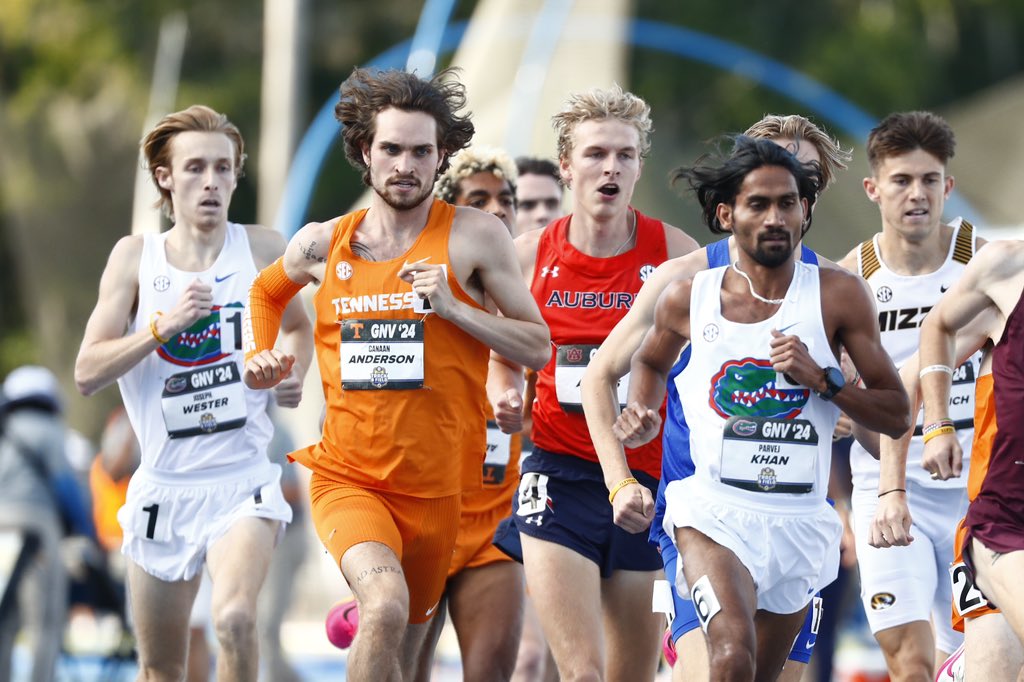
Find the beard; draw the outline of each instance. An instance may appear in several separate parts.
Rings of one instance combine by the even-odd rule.
[[[753,253],[749,254],[755,262],[762,266],[772,268],[779,267],[788,261],[794,252],[794,246],[790,240],[784,245],[773,241],[769,246],[759,240]]]
[[[390,207],[397,211],[408,211],[421,205],[432,193],[432,186],[423,187],[422,182],[414,193],[399,193],[393,190],[393,186],[386,182],[379,182],[375,179],[371,179],[374,192]]]

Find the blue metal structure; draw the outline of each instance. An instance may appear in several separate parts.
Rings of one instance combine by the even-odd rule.
[[[877,120],[823,84],[783,64],[734,43],[685,28],[642,19],[632,19],[628,33],[631,46],[649,49],[700,62],[728,72],[740,74],[760,85],[801,103],[809,111],[834,124],[835,128],[858,140],[864,140]],[[275,227],[289,238],[303,224],[315,183],[331,145],[339,136],[339,126],[333,115],[336,95],[332,95],[320,110],[298,146],[275,222]],[[415,38],[394,46],[370,61],[367,65],[382,69],[401,68],[404,62],[413,63],[413,53],[419,54],[417,68],[425,68],[429,62],[431,73],[437,55],[454,51],[465,34],[467,22],[448,23],[455,0],[427,0]],[[954,193],[947,201],[948,212],[953,215],[977,215],[968,203]],[[564,4],[563,0],[547,0],[551,3]]]

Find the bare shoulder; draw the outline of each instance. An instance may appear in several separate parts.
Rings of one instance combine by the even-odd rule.
[[[272,230],[260,225],[245,225],[252,253],[257,266],[261,269],[271,263],[284,253],[286,242],[283,235],[275,230]]]
[[[849,301],[846,297],[852,296],[863,297],[869,292],[864,279],[855,273],[841,267],[828,268],[819,266],[819,274],[822,293],[826,300]]]
[[[825,257],[818,254],[818,267],[826,269],[835,269],[842,268],[850,271],[850,268],[845,268],[841,265]],[[854,265],[855,268],[855,262]]]
[[[684,255],[670,259],[659,265],[650,279],[656,279],[660,281],[669,281],[684,278],[691,278],[698,272],[709,268],[706,249],[698,247]]]
[[[698,242],[680,228],[671,225],[667,223],[663,222],[666,240],[667,251],[669,258],[675,258],[683,256],[701,248]]]
[[[517,258],[527,280],[531,279],[534,266],[536,262],[539,245],[540,240],[546,230],[550,229],[550,225],[544,228],[528,231],[518,236],[514,241]]]
[[[453,229],[458,235],[468,237],[472,243],[487,247],[490,243],[490,238],[498,238],[502,235],[510,240],[511,238],[508,228],[496,217],[484,211],[471,207],[460,206],[455,208],[455,216],[453,222]]]
[[[1003,280],[1018,275],[1024,267],[1024,240],[997,240],[987,243],[979,249],[969,263],[968,268],[982,275],[987,275],[986,279]]]
[[[858,256],[860,248],[860,242],[852,247],[848,253],[839,261],[835,264],[840,268],[844,269],[850,272],[857,272],[858,266]]]
[[[144,243],[144,235],[126,235],[117,241],[111,251],[106,268],[106,272],[115,275],[120,279],[127,277],[136,277],[141,261]]]
[[[326,221],[308,223],[298,230],[289,242],[289,251],[296,250],[304,259],[320,262],[325,262],[330,250],[331,242],[340,217]]]

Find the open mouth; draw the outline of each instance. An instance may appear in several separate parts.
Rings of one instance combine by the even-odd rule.
[[[617,196],[619,194],[620,190],[619,186],[612,183],[602,185],[597,191],[606,196],[611,197]]]
[[[200,202],[200,206],[204,208],[219,208],[221,205],[221,201],[214,199],[206,199]]]
[[[394,186],[400,189],[412,189],[418,186],[419,183],[415,180],[410,178],[408,179],[404,179],[394,180],[388,183],[389,185]]]
[[[928,215],[928,210],[923,208],[918,209],[914,209],[906,212],[905,215],[909,217],[920,217]]]

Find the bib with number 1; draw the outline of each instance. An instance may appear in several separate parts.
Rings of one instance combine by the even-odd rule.
[[[810,422],[803,419],[773,419],[733,415],[726,423],[723,430],[720,477],[722,482],[735,487],[756,492],[785,493],[809,493],[814,487],[818,455],[818,435]]]
[[[600,345],[577,344],[559,346],[556,353],[555,378],[555,384],[557,401],[566,413],[583,413],[582,398],[580,386],[582,378],[590,361]],[[617,396],[620,408],[624,408],[627,403],[629,380],[628,373],[619,380],[617,387]]]
[[[182,343],[183,335],[197,328],[212,329],[215,320],[219,322],[219,350],[214,346],[213,353],[228,356],[226,360],[217,364],[204,365],[192,370],[175,374],[165,380],[161,400],[161,405],[168,436],[173,439],[237,429],[246,424],[247,408],[238,362],[230,357],[241,348],[241,306],[225,306],[213,312],[210,316],[175,338],[175,342]]]
[[[341,325],[340,366],[343,390],[371,390],[378,389],[393,390],[422,388],[424,381],[424,332],[422,320],[405,320],[345,319]]]

